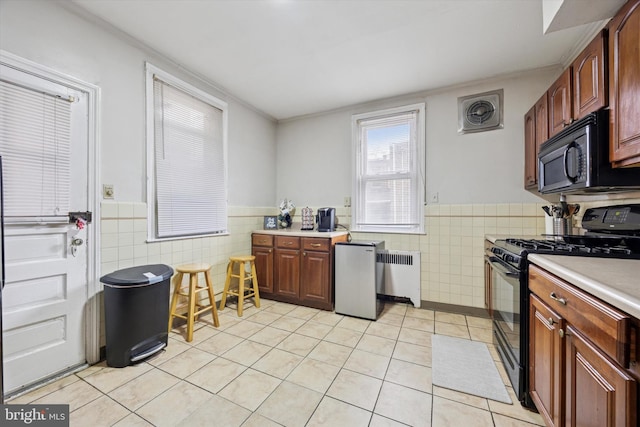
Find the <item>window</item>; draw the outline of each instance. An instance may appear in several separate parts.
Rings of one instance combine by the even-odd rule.
[[[424,103],[352,116],[353,143],[355,163],[353,189],[354,199],[352,215],[352,227],[354,231],[369,232],[420,233],[424,232],[424,117],[425,107]]]
[[[226,136],[227,108],[225,103],[152,66],[147,63],[147,157],[149,225],[148,230],[149,240],[154,240],[220,234],[227,234]]]
[[[0,153],[3,157],[4,166],[4,215],[7,221],[18,221],[22,218],[28,219],[39,218],[39,221],[68,223],[68,213],[70,209],[71,169],[71,107],[75,97],[66,94],[45,92],[41,89],[34,89],[0,80],[0,128],[3,132],[0,136]],[[10,69],[5,69],[9,72],[16,73]]]

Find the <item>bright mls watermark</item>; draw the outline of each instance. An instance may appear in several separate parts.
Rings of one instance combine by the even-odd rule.
[[[63,427],[69,427],[69,404],[41,405],[32,404],[20,405],[8,405],[0,405],[0,421],[2,426],[18,426]]]

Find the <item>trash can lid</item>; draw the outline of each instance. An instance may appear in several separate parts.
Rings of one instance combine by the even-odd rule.
[[[174,271],[170,266],[162,264],[153,264],[128,268],[115,271],[101,277],[100,281],[105,284],[112,285],[126,286],[127,285],[135,285],[152,284],[164,281],[172,276]]]

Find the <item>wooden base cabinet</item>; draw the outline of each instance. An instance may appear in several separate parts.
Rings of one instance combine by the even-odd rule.
[[[274,273],[274,292],[279,295],[290,298],[297,299],[299,295],[300,283],[300,251],[296,249],[284,249],[276,248],[274,262],[275,262]]]
[[[317,304],[323,304],[331,299],[330,295],[332,279],[330,275],[332,263],[331,257],[329,252],[303,251],[302,255],[301,264],[300,299],[305,303],[310,305]]]
[[[637,382],[619,366],[608,358],[576,329],[571,326],[566,327],[566,362],[565,366],[566,386],[566,404],[565,425],[573,427],[594,426],[629,427],[636,426],[637,412],[637,403],[636,398]]]
[[[529,361],[531,398],[548,426],[562,426],[562,408],[564,404],[564,378],[562,374],[562,363],[564,359],[564,349],[558,330],[564,328],[564,320],[539,299],[535,295],[531,295],[530,302],[530,354]]]
[[[259,287],[262,297],[275,300],[327,310],[333,310],[334,300],[334,289],[333,254],[335,242],[346,241],[347,234],[331,238],[317,237],[305,237],[282,235],[271,235],[255,233],[252,236],[252,253],[256,258],[256,267]]]
[[[252,237],[252,255],[255,256],[255,263],[258,282],[259,291],[261,295],[274,293],[274,289],[273,285],[274,281],[274,272],[273,274],[274,259],[273,236],[254,234]]]
[[[535,265],[531,265],[529,271],[529,286],[532,294],[530,300],[530,394],[537,408],[548,426],[566,426],[577,427],[590,426],[637,427],[638,382],[630,368],[635,360],[635,349],[631,352],[631,326],[634,319]]]

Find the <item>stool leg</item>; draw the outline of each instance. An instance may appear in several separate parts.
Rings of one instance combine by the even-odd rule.
[[[244,296],[245,269],[245,262],[240,262],[240,269],[239,276],[240,274],[238,289],[238,305],[237,312],[239,317],[242,317],[243,312]]]
[[[210,302],[211,309],[215,327],[219,327],[219,320],[216,307],[213,289],[212,282],[210,275],[210,271],[208,270],[204,272],[206,284],[207,285]]]
[[[255,264],[252,260],[250,264],[251,266],[251,271],[253,287],[254,295],[254,303],[256,307],[256,308],[260,308],[260,301],[256,270],[255,265]]]
[[[187,342],[191,342],[193,339],[193,332],[195,312],[196,298],[197,274],[192,273],[190,274],[189,295],[189,304],[187,326]]]
[[[227,293],[229,289],[231,278],[233,263],[229,262],[227,267],[227,271],[224,288],[220,303],[219,310],[221,311],[225,308]]]
[[[174,290],[172,298],[171,303],[169,314],[168,329],[168,333],[170,333],[172,329],[172,323],[176,308],[179,295],[178,296],[182,282],[183,274],[184,273],[178,272],[173,280],[174,284]]]

